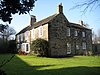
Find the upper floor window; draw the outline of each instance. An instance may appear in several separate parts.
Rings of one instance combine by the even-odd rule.
[[[82,33],[82,37],[86,37],[84,36],[86,35],[84,31]]]
[[[82,42],[82,48],[85,49],[86,49],[86,42]]]
[[[20,34],[21,36],[21,41],[24,41],[24,33]]]
[[[34,37],[34,29],[32,29],[32,34]]]
[[[77,43],[76,45],[76,49],[79,49],[79,45]]]
[[[70,36],[70,28],[67,28],[67,36]]]
[[[26,36],[28,36],[28,31],[26,31]]]
[[[43,33],[43,26],[40,26],[39,29],[39,37],[42,37]]]
[[[21,41],[23,41],[23,36],[24,35],[20,34],[21,38]]]
[[[20,38],[18,34],[17,36],[17,40],[19,43]]]
[[[25,34],[25,39],[27,40],[29,36],[29,31],[26,31]]]
[[[34,30],[33,28],[31,34],[33,35],[30,37],[34,38],[35,34],[34,36]]]
[[[79,31],[75,30],[75,36],[78,36],[78,32]]]

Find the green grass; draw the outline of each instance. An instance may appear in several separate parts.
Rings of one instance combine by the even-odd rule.
[[[78,56],[67,58],[49,58],[43,57],[27,56],[22,56],[16,55],[13,59],[2,68],[8,75],[100,75],[100,56]],[[0,64],[5,58],[5,60],[10,58],[13,55],[8,54],[2,55],[4,54],[0,55]]]

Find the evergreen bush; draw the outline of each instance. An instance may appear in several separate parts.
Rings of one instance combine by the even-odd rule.
[[[39,39],[41,38],[34,40],[31,45],[31,53],[32,51],[35,55],[40,56],[47,56],[48,54],[48,41],[47,41],[43,39]]]

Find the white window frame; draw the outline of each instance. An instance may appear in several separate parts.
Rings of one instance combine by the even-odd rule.
[[[29,53],[30,51],[30,44],[28,43],[23,43],[22,42],[21,47],[22,52]],[[27,46],[28,44],[28,48]],[[27,51],[27,49],[28,49],[28,50]]]
[[[70,36],[70,28],[68,26],[67,31],[67,36]]]
[[[75,36],[78,36],[78,32],[79,31],[75,30]]]
[[[29,31],[26,31],[25,34],[25,40],[28,40],[29,38]]]
[[[24,33],[20,34],[21,36],[21,41],[24,41]]]
[[[77,50],[80,49],[78,44],[76,44],[76,48]]]
[[[40,26],[39,29],[39,37],[41,38],[43,35],[43,26]]]
[[[17,35],[17,39],[18,43],[20,38],[19,37],[21,36]]]
[[[31,31],[31,38],[34,39],[35,35],[34,27]]]
[[[22,42],[23,40],[22,33],[21,35],[20,33],[21,39]]]
[[[86,34],[83,30],[82,35],[83,38],[84,36],[85,38]]]
[[[86,49],[86,42],[82,42],[82,49]]]
[[[71,44],[69,43],[67,43],[67,54],[71,54]]]

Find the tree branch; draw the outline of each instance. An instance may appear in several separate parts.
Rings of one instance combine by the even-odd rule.
[[[78,8],[82,8],[84,9],[80,12],[86,13],[87,11],[88,9],[89,11],[89,7],[91,12],[95,6],[96,7],[100,6],[100,0],[86,0],[85,2],[77,3],[75,3],[77,4],[70,9],[70,10]]]

